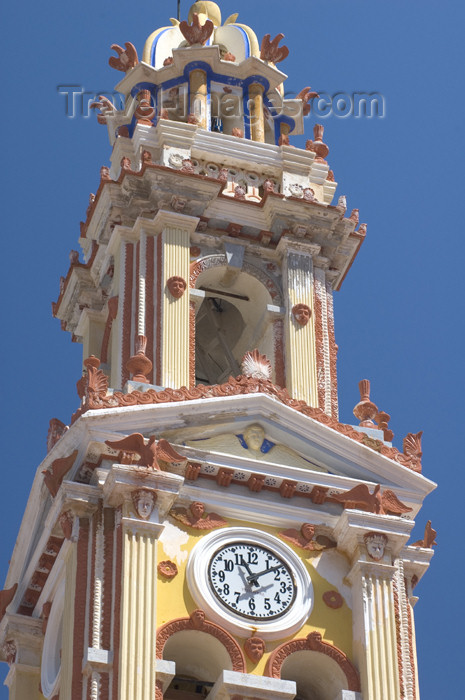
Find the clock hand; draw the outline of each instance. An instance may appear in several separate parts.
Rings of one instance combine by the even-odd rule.
[[[280,564],[279,565],[263,570],[260,572],[254,573],[251,575],[247,577],[247,581],[251,583],[253,582],[257,582],[256,580],[261,576],[270,572],[280,569],[284,565]]]
[[[249,566],[245,561],[243,556],[241,554],[241,565],[245,567],[246,570],[249,575],[246,579],[248,583],[254,585],[254,584],[258,586],[258,582],[255,579],[255,577]]]

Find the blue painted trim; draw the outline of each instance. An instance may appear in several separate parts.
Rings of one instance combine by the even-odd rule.
[[[154,40],[152,44],[150,58],[152,67],[155,67],[155,55],[156,47],[160,38],[168,31],[171,31],[172,27],[168,27],[158,34],[156,38]]]

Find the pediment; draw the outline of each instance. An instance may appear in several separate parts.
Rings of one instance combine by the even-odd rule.
[[[327,489],[327,493],[336,495],[346,492],[360,484],[366,484],[371,494],[378,483],[382,490],[394,491],[398,498],[412,509],[407,517],[415,517],[426,495],[435,488],[435,484],[424,476],[374,450],[370,446],[336,430],[264,394],[248,394],[143,406],[123,408],[101,414],[97,411],[91,411],[82,416],[94,440],[102,442],[135,432],[166,439],[191,462],[200,465],[200,473],[213,480],[220,473],[233,473],[233,486],[238,481],[247,481],[251,475],[263,476],[279,489],[283,482],[290,481],[296,484],[297,492],[307,493],[315,487]],[[246,433],[252,425],[259,425],[264,433],[261,443],[255,447],[247,444]]]

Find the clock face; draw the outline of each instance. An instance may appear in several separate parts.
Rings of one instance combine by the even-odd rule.
[[[210,561],[208,576],[211,587],[216,597],[232,612],[243,617],[256,620],[269,620],[280,617],[290,609],[296,597],[296,584],[290,568],[285,562],[270,550],[260,545],[242,542],[236,542],[222,547],[215,552]]]
[[[289,546],[273,535],[255,528],[243,527],[228,527],[211,532],[200,539],[190,553],[186,572],[189,589],[196,604],[214,622],[236,635],[246,638],[256,634],[266,640],[280,639],[290,635],[300,629],[310,615],[314,599],[312,584],[307,568],[300,558]]]

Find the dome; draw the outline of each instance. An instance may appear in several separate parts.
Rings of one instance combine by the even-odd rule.
[[[191,7],[188,14],[188,22],[192,23],[194,13],[199,13],[201,25],[206,20],[201,16],[204,15],[206,19],[210,19],[216,27],[221,26],[221,11],[219,6],[215,3],[208,0],[201,0],[194,3]]]
[[[221,27],[222,18],[219,6],[209,0],[200,0],[192,5],[188,14],[188,22],[192,23],[194,13],[198,14],[202,26],[209,19],[214,23],[215,29],[213,35],[208,41],[208,45],[219,45],[221,53],[229,52],[235,56],[237,62],[241,62],[252,56],[260,56],[260,50],[257,38],[253,30],[248,26],[236,23],[238,14],[230,15]],[[185,39],[180,30],[178,20],[172,19],[172,27],[163,27],[154,31],[148,38],[145,44],[142,60],[158,69],[162,67],[166,58],[172,55],[172,50],[186,45]]]

